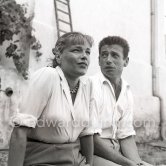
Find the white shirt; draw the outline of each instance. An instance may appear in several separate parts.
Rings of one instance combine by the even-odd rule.
[[[133,126],[133,98],[132,94],[130,90],[130,86],[123,80],[122,81],[122,86],[120,94],[118,99],[116,102],[116,97],[114,91],[114,90],[109,80],[108,80],[101,72],[89,78],[92,82],[92,87],[93,105],[92,109],[96,111],[96,115],[95,120],[96,118],[95,126],[96,129],[101,130],[100,135],[103,138],[118,139],[122,139],[131,135],[135,135],[135,132]]]
[[[68,84],[66,79],[60,67],[53,68],[49,67],[44,67],[33,74],[33,76],[30,82],[29,88],[20,106],[20,110],[13,119],[13,122],[19,125],[25,126],[33,128],[28,137],[34,139],[45,142],[52,143],[59,143],[74,142],[80,137],[85,135],[89,135],[93,134],[93,130],[88,127],[90,120],[91,115],[89,110],[90,104],[90,87],[86,79],[80,79],[80,83],[79,87],[75,101],[73,105]]]

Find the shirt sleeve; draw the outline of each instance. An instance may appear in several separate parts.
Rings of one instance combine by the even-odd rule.
[[[88,126],[86,127],[80,135],[80,137],[83,136],[88,135],[92,135],[96,133],[100,133],[99,134],[102,132],[101,128],[101,124],[99,122],[98,110],[98,106],[95,99],[94,100],[94,95],[92,87],[90,89],[91,93],[90,104],[89,110],[90,114],[89,116],[90,118]]]
[[[123,116],[122,117],[119,121],[118,123],[117,136],[116,134],[117,138],[118,139],[122,139],[132,135],[135,135],[136,134],[133,126],[133,97],[131,91],[128,91],[128,96],[127,94],[128,102],[128,106],[124,112]]]
[[[51,93],[51,77],[51,69],[50,69],[47,67],[40,69],[31,76],[33,77],[30,78],[28,87],[24,95],[20,104],[20,107],[14,117],[12,117],[12,123],[13,123],[18,126],[23,126],[35,128],[38,119],[42,113],[47,104],[49,97]]]
[[[85,129],[81,132],[80,137],[88,135],[92,135],[96,133],[99,133],[100,134],[101,132],[101,128],[99,127],[98,122],[96,118],[97,116],[96,117],[96,112],[93,111],[95,110],[90,110],[90,119],[88,124],[86,128],[85,126]]]
[[[82,137],[88,135],[93,135],[94,134],[94,130],[91,123],[91,120],[87,123],[87,124],[83,131],[80,133],[79,137]],[[91,117],[89,118],[91,119]]]

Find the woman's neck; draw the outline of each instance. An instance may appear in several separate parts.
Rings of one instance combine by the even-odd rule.
[[[64,74],[68,83],[70,89],[73,89],[77,86],[79,81],[79,77],[75,78],[77,77],[73,77],[70,75]]]
[[[74,105],[75,100],[79,85],[79,77],[75,78],[71,76],[67,75],[65,75],[67,81],[70,89],[71,99],[72,97],[72,102]]]

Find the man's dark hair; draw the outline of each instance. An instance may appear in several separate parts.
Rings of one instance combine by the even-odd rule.
[[[99,55],[101,52],[101,47],[105,45],[115,45],[113,44],[120,45],[123,49],[124,59],[128,57],[129,49],[129,45],[127,41],[121,37],[119,36],[109,36],[104,38],[100,41],[99,46]]]

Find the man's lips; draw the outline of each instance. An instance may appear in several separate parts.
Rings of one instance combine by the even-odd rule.
[[[106,66],[105,69],[109,69],[112,70],[116,68],[110,66]]]

